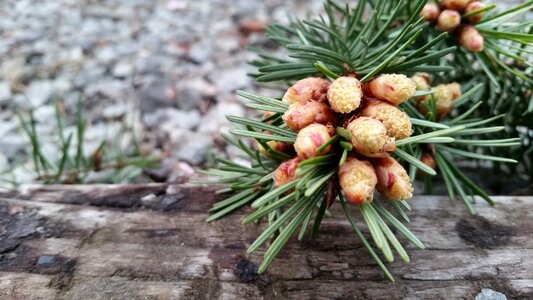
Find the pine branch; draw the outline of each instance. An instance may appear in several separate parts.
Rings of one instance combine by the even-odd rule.
[[[420,19],[416,18],[416,14],[398,27],[392,28],[391,24],[398,14],[410,5],[412,1],[400,1],[396,3],[380,0],[377,5],[378,9],[370,10],[371,1],[359,1],[358,6],[351,10],[345,9],[341,10],[334,8],[335,4],[329,1],[325,3],[326,11],[330,12],[327,21],[319,19],[314,20],[296,21],[286,26],[274,25],[267,29],[268,37],[283,46],[287,47],[291,61],[279,64],[283,59],[259,52],[261,58],[258,62],[262,67],[258,69],[257,81],[285,81],[320,75],[324,70],[328,70],[327,76],[334,78],[349,73],[356,73],[365,80],[384,72],[397,72],[401,73],[423,67],[433,67],[443,71],[449,69],[443,66],[431,66],[424,63],[435,61],[453,51],[453,47],[443,51],[429,54],[429,49],[447,35],[441,35],[422,46],[414,53],[406,51],[419,37],[423,30]],[[361,19],[363,12],[367,12],[370,22],[362,24]],[[416,2],[416,11],[421,10],[426,1],[420,0]],[[376,26],[377,20],[386,20],[380,26]],[[394,63],[397,58],[402,61]],[[342,23],[346,26],[336,25]]]
[[[272,25],[267,30],[267,37],[288,50],[288,57],[279,57],[259,49],[255,50],[259,57],[252,63],[257,66],[256,81],[289,81],[310,77],[319,87],[308,86],[305,80],[297,83],[303,85],[287,91],[283,99],[262,97],[241,91],[236,93],[249,101],[246,105],[250,108],[266,112],[263,118],[227,117],[235,126],[224,138],[247,155],[251,165],[241,165],[218,156],[217,167],[204,173],[215,178],[206,182],[228,185],[218,193],[231,193],[228,198],[213,205],[208,221],[212,221],[248,205],[254,210],[242,220],[243,224],[266,220],[264,230],[248,248],[247,253],[255,252],[272,239],[258,271],[263,273],[293,236],[317,238],[323,218],[329,214],[328,207],[339,202],[353,230],[388,279],[395,281],[378,254],[378,250],[388,262],[392,262],[396,252],[406,263],[411,259],[396,235],[401,234],[419,248],[425,247],[402,222],[409,222],[407,201],[413,189],[404,189],[409,196],[389,194],[383,183],[383,173],[400,172],[395,180],[402,179],[407,187],[415,176],[423,176],[429,186],[428,176],[441,173],[451,199],[460,198],[470,212],[474,212],[471,197],[479,196],[492,205],[491,198],[453,163],[458,158],[490,160],[501,162],[517,162],[513,159],[482,152],[492,149],[514,147],[520,144],[517,138],[486,138],[504,130],[505,126],[491,126],[503,117],[482,111],[488,106],[507,110],[527,87],[519,84],[529,82],[530,63],[518,54],[526,52],[530,38],[529,23],[509,24],[507,18],[524,12],[524,6],[508,12],[487,17],[479,26],[479,30],[488,37],[486,50],[476,54],[465,52],[448,33],[437,33],[418,16],[427,1],[359,1],[355,7],[342,7],[329,0],[324,3],[325,15],[312,20],[292,20],[289,25]],[[385,87],[373,91],[372,86],[377,76],[392,72],[414,85],[406,76],[421,70],[432,73],[437,83],[448,83],[453,79],[459,79],[467,91],[453,101],[453,107],[443,111],[441,86],[411,94],[412,99],[399,105],[379,94]],[[413,134],[393,139],[389,130],[378,116],[367,117],[363,111],[375,102],[389,105],[396,115],[404,116]],[[332,81],[342,84],[343,80],[356,83],[341,88],[348,95],[362,95],[352,110],[343,113],[333,110]],[[289,123],[288,111],[313,102],[314,111],[304,127]],[[370,141],[395,141],[385,144],[383,153],[365,152],[358,139],[366,133],[375,134]],[[356,193],[342,180],[345,169],[354,166],[361,167],[349,177],[352,186],[369,185],[370,194]],[[364,118],[373,124],[361,132],[352,133],[349,125]],[[354,216],[365,223],[373,243],[363,235],[355,221]],[[386,160],[396,167],[376,172],[382,160]],[[521,70],[500,58],[511,59],[528,66]],[[369,131],[380,123],[383,127],[384,137]],[[308,136],[301,133],[312,125],[319,129]],[[350,212],[347,202],[358,208],[358,213]],[[510,100],[497,99],[501,93],[511,96]],[[396,157],[404,164],[408,172],[389,155]],[[376,186],[383,199],[374,196],[373,191]],[[426,159],[428,155],[435,160],[432,166]],[[326,122],[320,118],[330,115],[334,117]],[[526,105],[533,110],[533,97]],[[308,99],[300,100],[304,93],[309,93]],[[307,110],[295,114],[309,116]],[[471,102],[488,94],[482,101]],[[469,14],[491,11],[487,9]],[[250,146],[249,139],[258,146]]]

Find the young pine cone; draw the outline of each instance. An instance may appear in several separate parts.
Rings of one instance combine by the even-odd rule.
[[[372,166],[368,161],[362,161],[350,156],[341,167],[338,168],[338,172],[339,184],[348,202],[355,204],[362,204],[371,202],[373,199],[374,190],[377,183],[377,179],[374,168]]]
[[[435,100],[436,108],[437,119],[440,120],[452,110],[453,100],[457,99],[461,94],[460,85],[457,83],[452,83],[450,84],[440,84],[436,86],[434,91],[433,96]],[[426,114],[427,112],[425,105],[425,101],[421,101],[418,105],[418,109],[421,113]]]
[[[409,116],[407,114],[396,107],[387,103],[379,101],[372,101],[366,106],[361,115],[366,117],[370,117],[378,120],[382,122],[386,129],[388,136],[393,137],[397,140],[403,139],[411,136],[412,126]]]
[[[293,147],[291,143],[276,141],[269,141],[265,143],[273,150],[284,153],[290,152],[292,147]],[[266,157],[270,157],[270,154],[260,143],[256,142],[257,148],[261,155],[262,155]]]
[[[282,117],[285,122],[288,126],[290,128],[297,132],[309,125],[313,123],[326,124],[335,124],[336,114],[327,105],[319,102],[313,101],[309,101],[304,103],[298,102],[291,104],[287,110]]]
[[[384,124],[379,120],[367,117],[359,117],[348,124],[347,128],[351,133],[351,142],[355,151],[368,157],[382,157],[387,155],[387,152],[395,150],[396,146],[393,138],[387,135],[387,130]]]
[[[444,32],[450,32],[454,30],[460,25],[461,21],[461,16],[458,12],[454,10],[447,9],[443,11],[442,11],[437,20],[437,27],[436,25],[437,30]]]
[[[298,166],[302,159],[298,157],[285,161],[278,166],[273,175],[274,185],[277,186],[281,186],[295,179],[295,172]]]
[[[465,10],[465,14],[478,10],[485,8],[487,6],[483,3],[478,1],[473,1],[475,2],[471,2],[466,6]],[[467,17],[466,20],[470,23],[476,23],[480,21],[483,17],[484,13],[482,12],[483,13],[478,13],[474,15]]]
[[[339,77],[331,84],[328,90],[327,94],[327,98],[330,105],[333,111],[340,113],[349,113],[353,111],[359,107],[361,102],[362,94],[361,86],[360,82],[356,78],[348,77]]]
[[[420,13],[419,16],[423,18],[425,20],[429,22],[435,22],[437,19],[440,13],[440,9],[439,8],[436,4],[432,3],[427,3],[423,8]]]
[[[436,165],[436,163],[432,154],[426,152],[421,155],[420,160],[423,163],[433,169],[435,169]],[[426,172],[422,171],[419,169],[417,169],[417,175],[420,176],[424,176],[428,175]]]
[[[414,95],[416,91],[416,86],[414,82],[403,74],[382,74],[364,85],[364,92],[366,96],[372,96],[378,99],[386,101],[396,106],[404,102]]]
[[[455,100],[462,95],[461,86],[460,84],[456,82],[453,82],[446,85],[449,90],[451,94],[452,100]]]
[[[267,111],[263,112],[263,116],[262,114],[263,119],[266,119],[271,117],[275,115],[276,113],[274,112]],[[265,123],[271,124],[272,122],[273,121],[268,121]]]
[[[429,79],[429,74],[425,73],[418,73],[413,76],[410,79],[415,83],[417,92],[418,91],[426,91],[430,90],[430,86],[429,83],[430,83]]]
[[[327,91],[330,84],[328,80],[318,77],[309,77],[298,81],[288,89],[284,96],[282,100],[290,104],[298,102],[305,102],[310,100],[317,101],[323,101],[325,97]]]
[[[430,89],[430,79],[429,74],[425,73],[418,73],[411,77],[411,80],[415,83],[416,87],[416,91],[429,91]],[[423,96],[419,96],[416,98],[417,102],[425,100],[428,98],[428,95],[421,95]]]
[[[381,195],[388,200],[406,200],[412,198],[413,187],[406,171],[395,159],[387,155],[386,157],[375,159],[374,166],[377,177],[377,188]]]
[[[473,0],[441,0],[440,3],[441,7],[444,9],[454,10],[459,12],[464,10],[468,3],[472,1]]]
[[[473,26],[468,25],[466,26],[462,26],[459,31],[458,36],[459,42],[462,47],[471,52],[481,52],[484,48],[484,39],[480,32]]]
[[[300,130],[298,134],[295,142],[294,147],[299,157],[303,159],[306,159],[325,154],[331,151],[332,146],[328,145],[325,149],[319,152],[315,151],[331,137],[330,130],[327,126],[320,124],[312,124]]]

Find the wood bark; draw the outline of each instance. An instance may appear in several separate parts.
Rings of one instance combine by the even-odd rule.
[[[247,257],[243,254],[265,224],[240,225],[246,209],[213,223],[205,223],[208,208],[218,199],[212,188],[183,185],[150,184],[146,185],[26,186],[18,193],[0,194],[0,299],[368,299],[474,299],[484,287],[503,293],[509,298],[533,299],[533,215],[531,208],[533,197],[494,197],[496,204],[494,208],[480,202],[475,205],[478,215],[470,216],[460,202],[452,202],[442,196],[417,196],[411,201],[410,228],[426,246],[424,250],[417,249],[401,238],[411,257],[411,263],[406,264],[399,260],[388,265],[397,283],[387,281],[356,237],[337,205],[332,206],[332,217],[324,220],[319,237],[316,241],[292,239],[264,275],[255,273],[265,248]]]

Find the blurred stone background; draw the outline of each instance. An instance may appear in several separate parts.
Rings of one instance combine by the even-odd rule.
[[[242,89],[280,97],[281,91],[256,85],[246,74],[255,70],[246,63],[255,56],[245,49],[250,45],[274,49],[274,45],[266,40],[263,31],[265,25],[274,22],[286,22],[288,14],[303,17],[307,13],[314,15],[322,10],[322,1],[240,0],[233,1],[215,0],[4,0],[0,2],[0,170],[9,170],[15,181],[28,182],[34,179],[28,137],[22,133],[15,111],[23,113],[34,110],[43,151],[54,162],[60,158],[55,112],[55,101],[60,101],[68,119],[66,132],[74,132],[74,115],[78,96],[83,98],[84,115],[87,119],[86,151],[88,155],[95,150],[103,139],[120,142],[120,147],[127,148],[135,139],[139,142],[142,153],[162,158],[164,164],[181,172],[191,172],[190,166],[205,165],[209,153],[221,153],[236,159],[236,153],[230,148],[226,148],[219,135],[229,127],[225,115],[247,115],[241,101],[234,94],[235,90]],[[505,1],[507,5],[522,1]]]

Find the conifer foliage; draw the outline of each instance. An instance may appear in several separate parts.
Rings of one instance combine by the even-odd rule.
[[[258,272],[264,272],[292,236],[317,238],[322,220],[328,216],[331,205],[339,205],[353,230],[387,278],[394,280],[383,261],[392,262],[396,256],[409,263],[409,255],[396,236],[402,236],[419,248],[425,247],[408,228],[410,206],[408,202],[413,193],[412,181],[418,178],[430,182],[428,178],[439,173],[447,187],[450,199],[460,198],[470,212],[474,214],[473,201],[477,196],[492,205],[492,199],[455,164],[456,159],[483,160],[516,164],[514,159],[502,157],[495,149],[521,146],[520,138],[497,135],[505,129],[497,112],[519,105],[533,110],[531,95],[531,63],[527,58],[531,54],[532,24],[520,17],[533,6],[533,1],[500,13],[495,5],[488,6],[476,1],[415,1],[359,0],[353,5],[342,6],[332,1],[324,2],[325,14],[309,20],[293,20],[287,25],[274,24],[267,29],[268,37],[285,49],[286,55],[279,56],[261,49],[255,49],[259,58],[251,63],[258,68],[254,76],[258,82],[280,82],[289,88],[276,99],[239,91],[238,95],[248,100],[247,107],[258,110],[260,117],[256,119],[227,116],[236,125],[224,138],[243,152],[251,165],[239,164],[222,157],[217,157],[218,167],[203,172],[215,179],[204,182],[227,185],[218,192],[228,197],[212,206],[209,223],[244,206],[252,207],[252,212],[242,220],[244,224],[265,220],[265,229],[248,248],[247,254],[265,246],[266,251]],[[500,94],[499,100],[479,101],[492,91]],[[365,224],[370,235],[363,235],[359,224]]]

